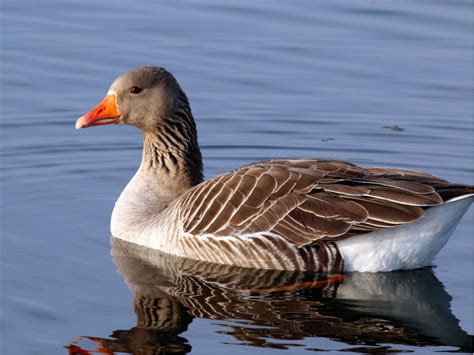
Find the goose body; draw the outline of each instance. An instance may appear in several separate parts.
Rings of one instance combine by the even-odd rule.
[[[359,167],[342,161],[311,159],[294,159],[261,161],[203,181],[201,160],[195,124],[187,98],[172,75],[161,67],[142,67],[122,75],[112,85],[105,99],[92,111],[78,119],[76,128],[115,123],[133,124],[144,132],[144,147],[141,165],[117,201],[111,218],[111,232],[114,237],[168,253],[193,259],[252,268],[290,270],[310,270],[322,272],[367,271],[375,272],[414,268],[431,265],[434,257],[445,244],[455,227],[474,199],[474,186],[454,184],[433,175],[404,169]]]

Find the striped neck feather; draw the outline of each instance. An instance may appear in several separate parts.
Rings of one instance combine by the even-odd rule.
[[[196,127],[191,112],[185,109],[179,109],[172,116],[168,117],[161,123],[152,129],[144,130],[144,144],[142,162],[139,170],[148,174],[156,176],[157,183],[164,188],[175,190],[177,196],[203,181],[202,166],[202,159],[197,140],[197,136]]]

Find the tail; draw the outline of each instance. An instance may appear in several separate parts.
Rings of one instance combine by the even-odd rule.
[[[449,183],[438,183],[432,185],[435,189],[438,194],[442,197],[443,201],[447,201],[456,200],[466,197],[470,196],[474,196],[474,185],[455,184]]]

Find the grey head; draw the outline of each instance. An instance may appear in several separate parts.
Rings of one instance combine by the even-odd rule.
[[[172,116],[181,109],[189,108],[188,100],[185,94],[172,74],[162,67],[141,67],[126,73],[115,80],[110,87],[108,95],[114,94],[116,97],[118,110],[122,118],[122,122],[135,126],[142,129],[151,129],[164,122],[168,117]]]
[[[167,118],[174,116],[177,111],[183,110],[190,114],[188,99],[176,80],[172,74],[163,68],[151,66],[137,68],[122,75],[113,82],[107,94],[116,96],[116,104],[121,116],[121,122],[128,124],[133,125],[141,129],[151,129],[165,122]]]
[[[162,67],[146,66],[137,68],[122,75],[113,82],[105,98],[93,110],[77,119],[76,128],[80,128],[117,123],[129,124],[140,128],[144,133],[144,152],[142,165],[176,176],[184,176],[193,186],[202,180],[202,164],[200,151],[198,146],[196,126],[187,97],[172,74]]]
[[[143,130],[153,129],[162,124],[166,124],[169,119],[175,124],[179,123],[179,118],[190,122],[184,122],[185,125],[195,126],[187,97],[172,74],[162,67],[147,66],[134,69],[120,76],[112,83],[105,99],[91,111],[87,114],[79,118],[76,124],[76,128],[82,128],[113,123],[123,123],[133,125]]]

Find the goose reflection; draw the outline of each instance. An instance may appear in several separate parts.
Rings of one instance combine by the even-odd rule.
[[[182,335],[195,317],[222,321],[219,333],[229,335],[229,343],[244,345],[285,349],[304,344],[307,337],[322,337],[343,343],[340,350],[361,352],[368,351],[395,352],[396,345],[421,346],[450,346],[453,351],[472,352],[472,337],[459,327],[459,323],[450,310],[450,297],[430,268],[386,273],[353,273],[342,276],[338,275],[248,269],[225,265],[212,264],[168,255],[112,238],[112,255],[118,271],[124,278],[134,295],[134,307],[137,318],[137,325],[129,330],[114,330],[111,339],[87,338],[97,343],[96,351],[111,354],[116,352],[135,353],[189,353],[193,347]],[[69,345],[70,353],[82,353],[83,345],[79,341]]]

